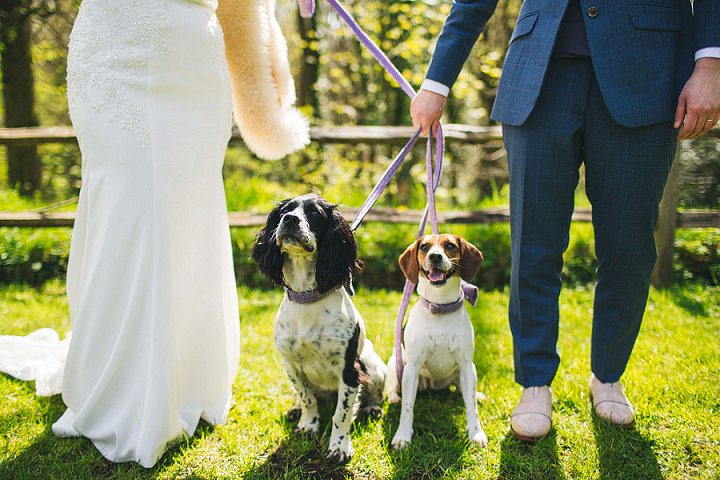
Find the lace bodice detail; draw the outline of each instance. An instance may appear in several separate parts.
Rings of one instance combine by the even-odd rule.
[[[118,128],[138,135],[143,145],[147,145],[148,133],[140,127],[143,106],[135,99],[137,95],[125,95],[126,89],[142,85],[141,76],[146,73],[148,66],[148,45],[157,50],[165,49],[163,29],[167,28],[163,14],[169,0],[158,0],[150,2],[138,0],[125,0],[118,2],[111,0],[85,0],[81,6],[70,37],[67,80],[69,109],[72,118],[75,103],[80,102],[91,105],[95,110],[105,110],[110,122],[117,123]],[[132,17],[126,14],[130,9],[134,10]]]

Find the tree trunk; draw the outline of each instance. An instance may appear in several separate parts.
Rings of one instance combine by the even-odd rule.
[[[298,106],[312,106],[314,116],[318,115],[318,100],[315,85],[319,76],[319,52],[317,46],[317,13],[308,19],[301,18],[298,10],[297,17],[298,31],[303,43],[303,47],[301,67],[298,89]],[[311,44],[315,44],[315,48],[311,48]]]
[[[679,200],[679,188],[678,181],[681,169],[680,160],[680,146],[678,146],[673,164],[670,170],[665,187],[663,197],[659,206],[659,215],[655,233],[658,257],[651,276],[651,283],[657,288],[667,288],[671,286],[673,281],[674,235],[677,222],[677,208]]]
[[[34,111],[34,81],[32,69],[31,44],[30,6],[28,0],[8,0],[0,2],[0,17],[2,21],[0,28],[0,41],[2,45],[2,59],[3,95],[5,114],[5,127],[37,126],[38,122]],[[42,175],[42,165],[35,146],[8,146],[7,151],[8,173],[8,184],[24,195],[30,195],[40,187]]]

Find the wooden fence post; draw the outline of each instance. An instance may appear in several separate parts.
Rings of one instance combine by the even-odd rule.
[[[661,202],[659,206],[659,217],[655,232],[655,236],[658,253],[658,257],[651,276],[652,285],[657,288],[667,288],[672,285],[673,279],[674,237],[677,223],[677,209],[679,201],[679,186],[678,182],[681,169],[680,155],[682,148],[679,141],[674,160],[669,173]]]

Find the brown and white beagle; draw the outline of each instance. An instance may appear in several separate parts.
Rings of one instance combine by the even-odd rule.
[[[473,362],[474,344],[474,330],[465,306],[461,280],[469,281],[476,275],[483,260],[483,255],[475,246],[458,236],[447,234],[424,236],[409,246],[399,258],[399,264],[406,278],[416,284],[420,300],[412,307],[404,333],[404,371],[401,390],[402,400],[400,423],[392,442],[393,448],[404,449],[411,441],[413,430],[413,411],[417,391],[428,389],[440,390],[455,385],[461,391],[466,409],[467,430],[470,441],[485,446],[488,440],[479,422],[476,389],[477,385],[476,368]],[[388,364],[388,377],[386,383],[386,392],[391,403],[400,401],[394,354]]]

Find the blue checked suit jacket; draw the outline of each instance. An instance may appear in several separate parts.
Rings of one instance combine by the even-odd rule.
[[[633,127],[653,124],[673,119],[679,93],[692,72],[695,52],[703,47],[720,47],[720,0],[694,0],[694,11],[689,0],[580,0],[585,24],[587,39],[595,74],[606,104],[613,118],[623,126]],[[524,0],[509,45],[491,119],[511,125],[522,125],[534,108],[551,57],[556,36],[569,0]],[[455,0],[439,38],[426,78],[452,86],[480,33],[494,10],[498,0]],[[595,17],[587,15],[591,6],[597,8]]]

